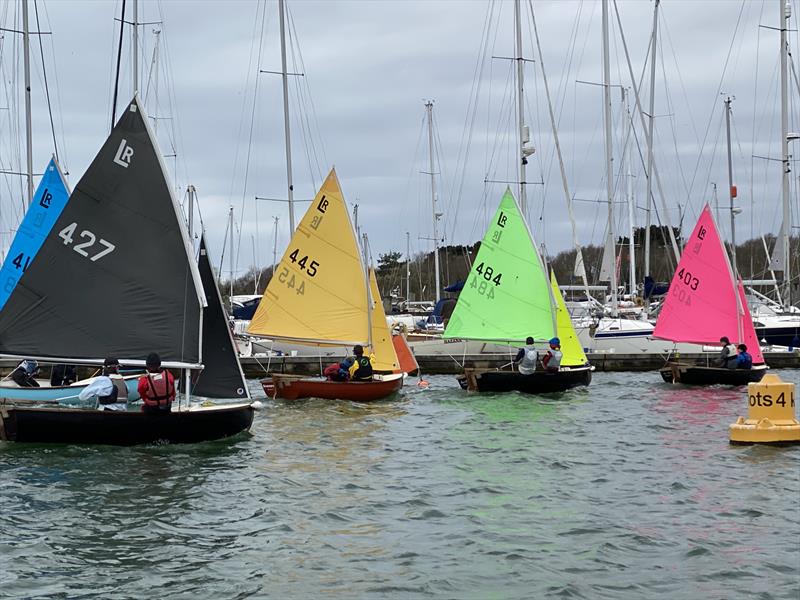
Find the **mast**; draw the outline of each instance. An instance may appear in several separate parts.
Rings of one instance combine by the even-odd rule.
[[[373,302],[378,300],[371,298],[371,289],[369,273],[368,250],[368,238],[365,232],[362,237],[363,241],[363,253],[364,269],[367,297],[367,313],[368,335],[368,346],[371,352],[374,352],[372,333],[372,312]]]
[[[26,169],[27,191],[27,204],[30,205],[34,196],[33,175],[32,142],[31,88],[30,61],[30,38],[28,14],[28,0],[22,0],[23,35],[24,73],[25,95],[26,133]]]
[[[155,41],[153,53],[154,87],[154,101],[152,105],[154,107],[153,124],[154,132],[157,133],[158,119],[158,115],[159,73],[159,50],[161,29],[154,29]]]
[[[132,45],[132,76],[133,90],[134,96],[138,91],[139,74],[138,57],[138,0],[133,0],[133,13],[132,24],[133,28]]]
[[[190,243],[194,244],[192,240],[193,232],[193,225],[194,207],[195,197],[196,191],[194,186],[190,184],[187,188],[187,192],[188,212],[187,227]]]
[[[734,206],[734,200],[736,196],[736,190],[733,184],[730,128],[731,98],[728,96],[724,102],[725,106],[727,145],[727,154],[728,174],[730,205],[731,246],[731,258],[733,273],[734,285],[737,285],[738,277],[736,254],[735,221],[735,215],[737,211]]]
[[[524,60],[522,56],[522,40],[521,25],[520,0],[515,0],[514,5],[514,15],[516,39],[516,54],[515,59],[517,63],[517,114],[519,132],[520,146],[519,191],[520,206],[522,210],[523,218],[527,213],[526,186],[526,175],[527,155],[525,146],[529,140],[529,136],[527,128],[524,124]]]
[[[630,110],[630,104],[626,88],[622,87],[622,92],[626,110],[626,121],[625,150],[624,154],[627,172],[627,184],[629,231],[629,266],[630,292],[631,296],[635,296],[637,285],[635,260],[636,260],[634,235],[635,229],[635,203],[633,183],[633,176],[631,170],[631,141],[633,125]]]
[[[407,242],[407,249],[406,272],[406,304],[411,301],[410,294],[410,237],[410,232],[406,232]]]
[[[233,297],[234,275],[234,222],[233,207],[232,204],[229,208],[229,221],[228,226],[230,233],[230,254],[229,258],[230,280],[229,289],[230,287],[229,297]]]
[[[788,307],[792,305],[791,290],[791,268],[790,240],[791,226],[789,187],[789,174],[791,170],[789,154],[788,123],[788,83],[787,60],[788,48],[786,40],[786,34],[791,11],[791,5],[789,1],[777,0],[780,7],[780,36],[781,52],[780,56],[781,102],[781,134],[782,156],[782,190],[783,224],[782,236],[784,269],[783,277],[785,288],[784,296]]]
[[[427,115],[428,125],[429,151],[429,161],[431,185],[431,194],[433,225],[434,257],[435,279],[435,295],[437,304],[441,298],[440,285],[439,244],[438,233],[438,220],[441,215],[436,209],[437,198],[435,182],[434,161],[433,122],[433,101],[429,101],[425,103]]]
[[[658,11],[660,0],[655,0],[653,20],[650,75],[650,90],[648,124],[647,147],[648,156],[647,161],[646,180],[647,184],[645,238],[645,261],[644,266],[645,276],[650,276],[651,232],[652,189],[653,149],[653,141],[655,90],[655,77],[658,24]]]
[[[283,93],[285,146],[287,176],[290,238],[294,233],[295,226],[294,209],[293,186],[292,166],[291,157],[291,146],[289,112],[287,63],[285,36],[285,0],[279,0],[281,53],[282,69],[281,73]]]
[[[608,221],[607,226],[608,232],[607,247],[614,249],[613,205],[613,159],[612,150],[610,80],[609,48],[608,33],[608,0],[603,0],[602,5],[603,77],[604,99],[604,118],[606,150],[606,181],[608,205]],[[611,294],[611,301],[612,305],[611,312],[612,316],[617,316],[617,288],[616,261],[613,260],[610,276]]]
[[[277,262],[277,248],[278,232],[278,228],[279,216],[273,217],[274,221],[274,233],[273,256],[272,275],[274,276],[276,268]]]

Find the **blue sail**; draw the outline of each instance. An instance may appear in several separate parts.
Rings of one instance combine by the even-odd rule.
[[[49,163],[35,193],[30,206],[19,227],[0,270],[0,310],[4,307],[10,295],[25,271],[31,264],[43,243],[68,201],[69,193],[59,166],[53,157]]]

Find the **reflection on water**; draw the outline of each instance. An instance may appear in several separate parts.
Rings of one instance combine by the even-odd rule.
[[[752,598],[797,598],[800,594],[797,546],[800,448],[729,447],[727,426],[747,410],[743,390],[724,388],[688,388],[663,384],[657,374],[596,374],[590,388],[552,397],[465,394],[451,377],[431,377],[427,390],[408,385],[397,400],[369,405],[321,401],[286,402],[267,400],[255,419],[252,435],[210,444],[124,448],[0,445],[0,594],[11,597],[100,598],[157,596],[168,598],[324,597],[343,598]]]

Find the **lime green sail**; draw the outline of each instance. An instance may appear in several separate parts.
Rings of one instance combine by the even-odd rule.
[[[444,338],[452,338],[506,342],[524,342],[528,336],[538,341],[554,338],[556,327],[552,292],[534,242],[517,202],[509,189],[507,189],[486,233],[452,315],[447,323]]]
[[[552,291],[556,304],[556,315],[557,337],[559,337],[562,354],[561,366],[584,366],[588,361],[576,333],[555,276],[555,272],[551,272],[551,281]]]

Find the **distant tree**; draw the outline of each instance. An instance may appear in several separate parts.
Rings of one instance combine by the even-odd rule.
[[[402,256],[401,252],[395,251],[389,251],[391,252],[379,255],[377,272],[380,274],[388,273],[398,268],[400,264],[400,259]]]

